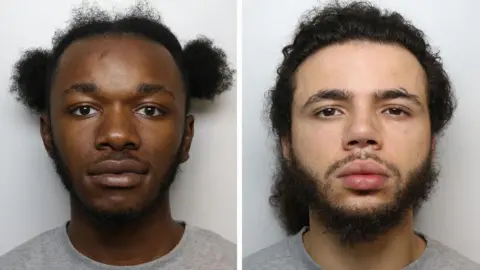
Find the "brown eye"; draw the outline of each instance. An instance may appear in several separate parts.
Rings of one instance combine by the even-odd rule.
[[[71,111],[71,114],[79,116],[87,116],[92,115],[96,113],[98,113],[99,112],[90,106],[79,106]]]
[[[330,117],[342,114],[338,109],[332,108],[326,108],[317,112],[316,115],[320,117],[327,118],[325,117]]]
[[[151,117],[164,115],[165,113],[164,111],[156,107],[152,106],[147,106],[140,108],[137,112],[142,115]]]
[[[410,115],[409,113],[404,110],[400,108],[389,108],[383,111],[393,116],[399,116],[406,115],[406,116]]]

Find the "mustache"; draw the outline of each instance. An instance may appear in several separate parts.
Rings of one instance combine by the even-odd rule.
[[[113,152],[109,152],[108,154],[104,155],[97,159],[92,162],[92,164],[97,164],[108,160],[109,161],[115,161],[132,160],[142,164],[143,165],[148,165],[148,163],[130,152],[131,151],[117,151]]]
[[[356,160],[365,160],[369,159],[373,160],[381,165],[383,165],[389,170],[397,177],[400,178],[401,174],[397,166],[391,163],[384,160],[377,155],[373,153],[369,152],[356,152],[342,159],[335,162],[331,165],[329,167],[325,173],[324,177],[326,179],[332,176],[333,173],[344,166]]]

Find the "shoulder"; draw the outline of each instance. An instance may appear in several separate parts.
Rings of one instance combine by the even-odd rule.
[[[38,268],[46,258],[50,258],[59,252],[60,248],[59,247],[60,243],[59,238],[63,227],[59,227],[45,232],[37,236],[18,246],[0,257],[0,269],[9,269],[13,270],[20,269],[38,269]]]
[[[433,269],[448,269],[454,270],[458,269],[465,270],[480,270],[480,265],[474,262],[468,258],[459,253],[455,250],[443,244],[438,241],[433,239],[427,238],[428,244],[424,254],[425,258],[424,263]]]
[[[187,236],[188,246],[194,249],[193,252],[199,257],[203,258],[209,262],[214,263],[218,265],[224,265],[226,269],[234,269],[236,266],[236,245],[228,240],[217,234],[211,231],[203,229],[198,227],[192,226],[187,226],[188,234]]]
[[[290,248],[290,244],[291,238],[286,238],[280,242],[268,247],[261,250],[255,253],[244,258],[243,263],[243,269],[249,270],[278,269],[290,269],[288,268],[295,260]]]

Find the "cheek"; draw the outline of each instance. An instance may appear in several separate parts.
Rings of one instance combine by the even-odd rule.
[[[69,125],[65,123],[61,123],[61,131],[57,128],[54,132],[54,141],[63,160],[71,172],[75,174],[85,166],[88,161],[91,162],[96,156],[92,154],[92,149],[94,149],[94,131],[88,127],[76,125]]]
[[[171,127],[162,126],[162,128],[158,127],[153,129],[143,128],[139,130],[139,134],[142,139],[142,148],[147,151],[155,155],[162,155],[163,153],[167,153],[174,149],[177,149],[181,141],[180,132]]]
[[[305,120],[292,121],[292,146],[298,159],[311,170],[317,173],[322,173],[329,166],[336,161],[341,154],[342,149],[341,145],[342,129],[341,125],[335,124],[326,125],[315,120]]]
[[[421,124],[414,126],[402,126],[402,127],[386,129],[387,131],[385,135],[385,143],[384,147],[388,156],[394,158],[390,161],[396,164],[405,171],[408,171],[418,166],[427,156],[431,148],[431,139],[430,130],[428,124]]]
[[[141,151],[145,151],[147,155],[152,157],[152,159],[169,157],[175,155],[180,146],[182,140],[183,134],[183,125],[178,121],[174,121],[173,119],[157,123],[153,123],[146,125],[139,126],[137,129],[142,141]]]

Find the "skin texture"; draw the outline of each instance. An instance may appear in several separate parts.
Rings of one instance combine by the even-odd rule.
[[[313,176],[317,182],[319,189],[325,191],[328,202],[348,214],[373,214],[378,210],[395,203],[395,195],[404,189],[410,179],[408,175],[427,160],[434,146],[430,125],[426,87],[426,78],[424,70],[412,54],[400,46],[362,41],[353,41],[329,46],[318,51],[302,63],[295,74],[295,91],[292,109],[292,122],[291,137],[282,139],[283,155],[288,159],[294,156],[299,165]],[[304,236],[304,243],[312,258],[326,269],[400,269],[421,255],[426,243],[413,233],[413,211],[409,210],[399,225],[372,242],[351,246],[343,246],[335,235],[327,233],[321,220],[310,214],[310,230]],[[348,189],[336,175],[343,168],[352,162],[345,162],[350,157],[361,152],[375,156],[381,161],[380,165],[388,172],[390,176],[383,187],[375,192],[361,193]],[[336,89],[347,93],[348,99],[312,98],[321,91]],[[416,98],[376,98],[376,93],[401,88],[403,92]]]
[[[41,134],[46,149],[51,156],[56,151],[68,173],[67,185],[79,200],[72,200],[72,215],[68,230],[73,245],[86,256],[103,263],[115,265],[132,265],[146,262],[166,254],[178,243],[183,232],[183,226],[174,222],[171,216],[167,192],[161,192],[165,179],[175,164],[187,161],[193,134],[194,116],[185,115],[186,95],[179,70],[168,50],[159,44],[140,37],[124,35],[95,37],[77,41],[70,45],[61,57],[53,80],[50,102],[50,115],[44,114],[41,118]],[[100,162],[106,159],[127,159],[141,165],[143,172],[135,177],[140,179],[138,184],[129,189],[107,188],[97,183],[90,174]],[[92,217],[91,211],[115,215],[141,211],[147,208],[151,210],[140,215],[133,221],[119,225],[103,224]]]

